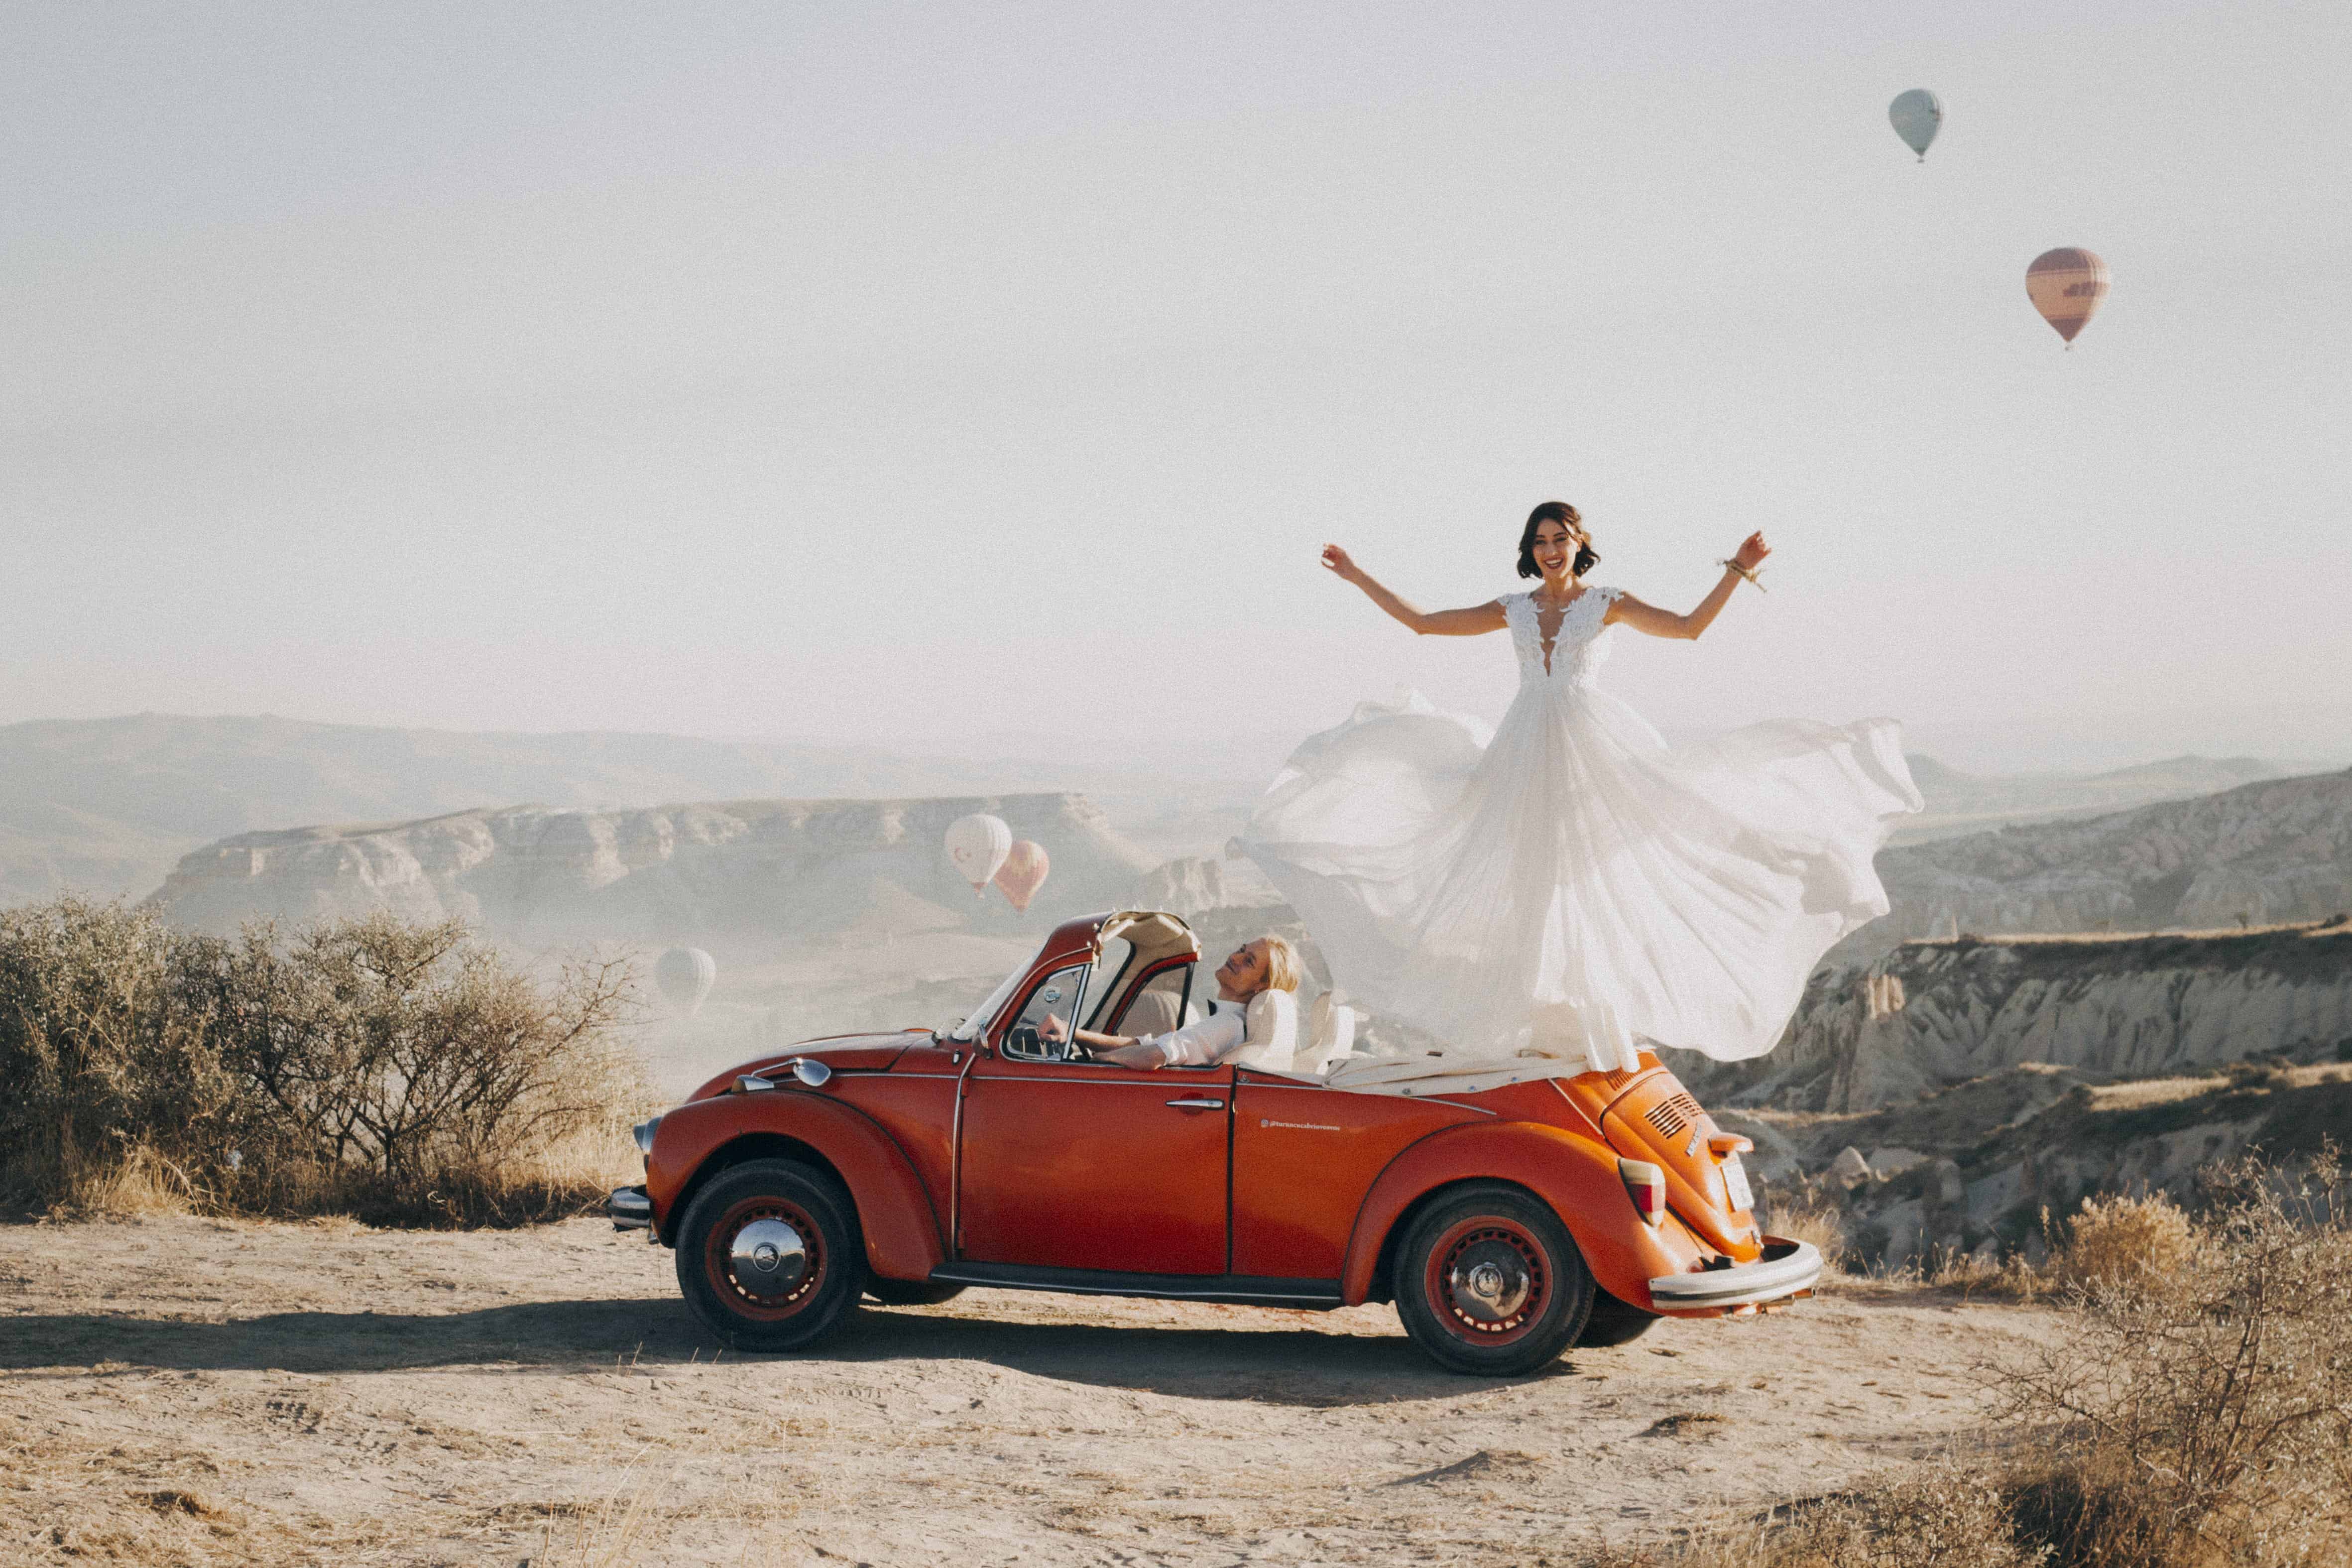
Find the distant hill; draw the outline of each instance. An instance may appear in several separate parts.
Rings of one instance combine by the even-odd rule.
[[[1907,939],[1944,934],[2158,931],[2324,919],[2352,908],[2352,771],[2255,783],[2189,799],[2164,802],[2080,820],[2049,821],[1882,850],[1877,865],[1894,906],[1890,915],[1863,929],[1832,952],[1832,961],[1865,961]]]
[[[270,717],[195,717],[148,714],[106,720],[28,721],[0,727],[0,906],[45,898],[68,886],[102,896],[142,896],[153,891],[186,851],[226,836],[302,824],[403,821],[528,801],[553,807],[648,807],[667,802],[762,798],[902,798],[1081,789],[1168,854],[1214,844],[1233,831],[1254,786],[1169,783],[1142,771],[1122,774],[1030,759],[912,757],[880,749],[742,743],[634,732],[477,733],[320,724]]]
[[[1925,812],[1902,823],[1892,842],[1910,845],[2010,825],[2100,814],[2160,801],[2191,797],[2289,774],[2292,770],[2262,759],[2184,756],[2092,774],[2042,774],[1988,776],[1967,773],[1927,755],[1913,754],[1906,758],[1926,801]]]
[[[1061,794],[889,800],[749,800],[602,812],[530,806],[468,811],[405,823],[267,831],[232,836],[184,856],[152,901],[180,924],[224,932],[257,917],[298,921],[387,910],[416,919],[463,918],[498,937],[524,943],[583,941],[730,942],[769,938],[886,937],[935,931],[1037,931],[1073,912],[1124,904],[1154,858],[1119,838],[1101,813],[1078,795]],[[1024,917],[992,889],[982,899],[948,865],[940,842],[948,824],[974,810],[1001,815],[1019,836],[1047,845],[1053,866],[1046,888]]]

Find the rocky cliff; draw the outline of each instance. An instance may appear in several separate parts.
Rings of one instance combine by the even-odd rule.
[[[2039,1261],[2048,1226],[2062,1224],[2086,1195],[2160,1192],[2192,1206],[2200,1200],[2200,1172],[2250,1152],[2283,1165],[2352,1137],[2352,1065],[2331,1063],[2297,1067],[2268,1060],[2194,1076],[2106,1082],[2080,1070],[2030,1062],[1901,1105],[1845,1116],[1782,1111],[1719,1112],[1724,1124],[1756,1140],[1755,1171],[1765,1202],[1832,1207],[1841,1215],[1851,1267],[1932,1268],[1961,1254],[1990,1261],[2017,1253]]]
[[[1906,939],[1940,934],[2191,929],[2319,919],[2352,909],[2352,771],[2255,783],[2200,797],[2147,805],[2083,820],[2039,824],[1885,850],[1877,862],[1894,906],[1891,914],[1854,934],[1831,955],[1832,960],[1866,961]]]
[[[2322,923],[2200,933],[1909,942],[1864,970],[1827,970],[1816,974],[1783,1041],[1765,1058],[1721,1065],[1677,1051],[1675,1064],[1696,1087],[1733,1101],[1814,1110],[1857,1111],[1897,1102],[2027,1062],[2049,1063],[2116,1079],[2203,1071],[2256,1056],[2311,1062],[2352,1051],[2352,920]]]
[[[151,900],[185,925],[221,931],[258,917],[297,921],[385,910],[417,918],[461,917],[510,941],[606,940],[670,942],[729,936],[810,936],[963,928],[982,931],[1038,930],[1077,910],[1123,905],[1153,859],[1119,838],[1102,814],[1077,795],[887,800],[751,800],[614,811],[564,810],[538,806],[468,811],[394,825],[316,827],[240,834],[185,855]],[[940,845],[947,824],[971,811],[992,811],[1050,851],[1051,877],[1026,916],[1016,916],[996,891],[979,898],[948,864]]]

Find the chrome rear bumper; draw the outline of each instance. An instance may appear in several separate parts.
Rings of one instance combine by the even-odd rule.
[[[1770,1303],[1811,1289],[1822,1271],[1823,1260],[1817,1247],[1807,1242],[1765,1237],[1762,1256],[1757,1262],[1721,1268],[1677,1274],[1649,1280],[1654,1309],[1661,1312]]]
[[[616,1188],[607,1196],[607,1213],[616,1231],[648,1228],[652,1221],[652,1205],[646,1189],[641,1185]]]

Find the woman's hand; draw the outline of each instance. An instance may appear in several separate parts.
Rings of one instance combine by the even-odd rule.
[[[1353,583],[1360,580],[1360,573],[1347,552],[1338,544],[1327,544],[1321,552],[1321,564],[1345,580]]]
[[[1742,570],[1752,573],[1763,563],[1771,552],[1761,531],[1758,531],[1750,534],[1738,547],[1733,559]]]

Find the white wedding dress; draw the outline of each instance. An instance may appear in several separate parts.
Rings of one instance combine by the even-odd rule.
[[[1838,727],[1796,720],[1760,723],[1701,745],[1673,751],[1637,713],[1594,685],[1612,632],[1602,620],[1618,590],[1590,587],[1566,608],[1547,647],[1528,594],[1501,600],[1520,669],[1520,690],[1491,737],[1477,721],[1439,712],[1413,692],[1395,705],[1363,703],[1347,722],[1302,743],[1261,801],[1239,843],[1299,912],[1346,1000],[1428,1037],[1409,1057],[1340,1061],[1330,1081],[1406,1093],[1635,1067],[1641,1044],[1690,1047],[1727,1061],[1769,1051],[1793,1013],[1811,969],[1833,942],[1889,907],[1872,862],[1895,817],[1921,808],[1892,720]]]

